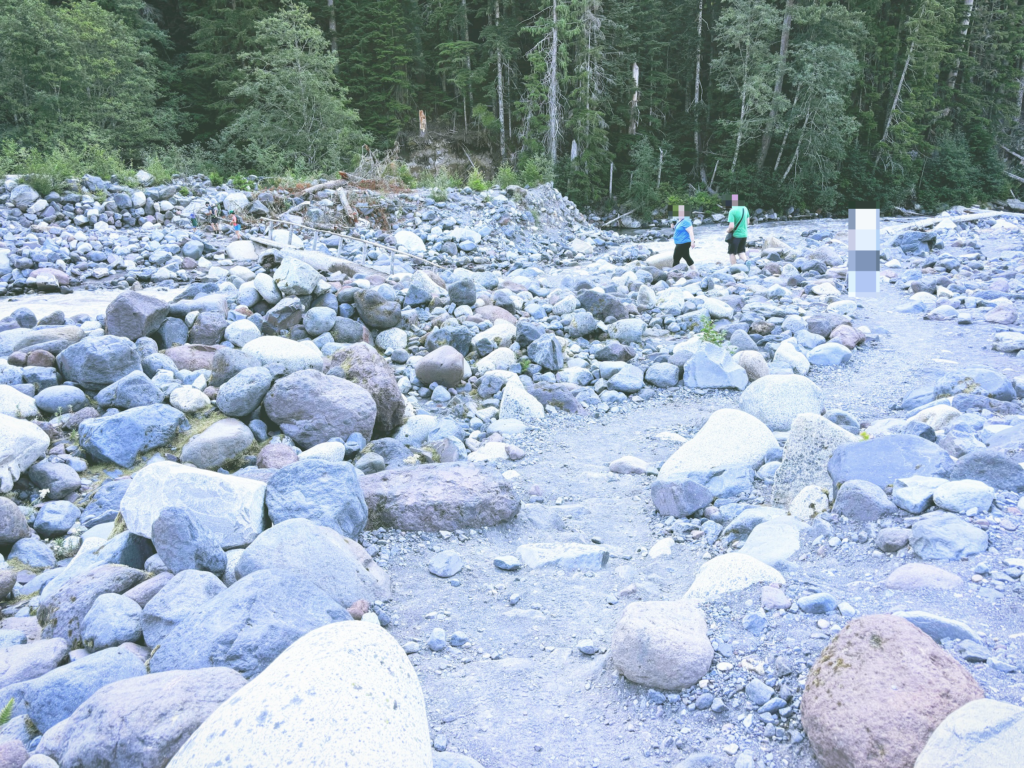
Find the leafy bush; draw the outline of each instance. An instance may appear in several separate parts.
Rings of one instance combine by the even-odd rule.
[[[53,191],[54,187],[50,177],[42,174],[29,174],[21,178],[22,183],[29,184],[41,197],[45,197]]]
[[[232,187],[238,190],[245,191],[251,191],[254,187],[253,182],[244,176],[236,174],[229,179]]]
[[[505,189],[509,186],[518,185],[520,182],[517,172],[507,163],[503,163],[499,168],[497,172],[496,179],[498,185],[501,189]]]
[[[524,163],[521,175],[523,184],[527,186],[536,186],[553,181],[554,169],[550,159],[546,156],[537,154],[528,158]]]
[[[467,184],[473,191],[482,192],[486,190],[489,186],[478,169],[474,167],[468,177]]]
[[[714,327],[713,321],[710,316],[706,316],[702,319],[700,331],[702,341],[710,343],[720,347],[726,340],[725,334]]]

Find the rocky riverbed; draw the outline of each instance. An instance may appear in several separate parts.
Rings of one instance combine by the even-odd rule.
[[[254,765],[505,766],[820,766],[1020,766],[1024,741],[1024,537],[1019,499],[1024,490],[1024,334],[1016,330],[1024,285],[1024,217],[979,209],[884,221],[881,293],[847,296],[845,220],[755,224],[746,262],[729,267],[719,224],[698,226],[695,268],[672,267],[667,232],[607,233],[552,189],[391,193],[356,202],[355,225],[331,232],[352,202],[332,190],[290,199],[280,191],[242,193],[193,178],[155,189],[84,178],[76,190],[43,199],[11,177],[0,203],[0,543],[0,706],[11,701],[10,719],[0,727],[0,768]],[[247,240],[190,222],[211,200],[245,213]]]

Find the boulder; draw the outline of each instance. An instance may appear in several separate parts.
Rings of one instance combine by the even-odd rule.
[[[319,272],[311,266],[294,258],[285,257],[282,261],[280,266],[275,270],[273,277],[275,283],[282,296],[309,296],[315,292],[321,279]]]
[[[1024,708],[1009,703],[988,699],[976,699],[965,704],[948,715],[931,734],[914,764],[914,768],[1017,768],[1024,759]]]
[[[740,409],[760,420],[773,431],[789,431],[797,415],[804,414],[820,415],[824,409],[823,393],[819,386],[804,376],[792,374],[766,375],[749,385],[740,397],[739,405]]]
[[[937,589],[952,590],[963,586],[963,580],[957,575],[938,567],[924,563],[909,563],[899,567],[890,574],[885,581],[886,588],[903,590],[924,589]]]
[[[545,413],[544,406],[521,385],[512,384],[504,388],[499,413],[499,419],[515,419],[526,423],[530,423],[543,420]]]
[[[529,344],[527,348],[527,357],[534,363],[549,371],[560,371],[564,366],[564,357],[561,343],[554,334],[545,334]]]
[[[228,698],[245,685],[245,679],[234,670],[223,668],[204,668],[195,670],[167,672],[123,679],[106,685],[83,702],[68,718],[46,732],[36,751],[51,758],[64,768],[164,768],[192,733]]]
[[[828,471],[828,462],[836,449],[857,440],[853,435],[816,413],[805,412],[794,417],[789,429],[789,436],[784,449],[782,462],[775,474],[772,495],[772,505],[785,508],[793,501],[803,488],[811,485],[829,489],[832,483]],[[770,376],[755,383],[772,378],[799,378],[803,377]]]
[[[0,332],[0,358],[9,357],[12,353],[31,346],[54,343],[58,348],[64,348],[82,340],[85,335],[80,327],[73,325],[36,328],[16,328]]]
[[[169,405],[155,404],[126,410],[83,421],[79,428],[80,444],[94,462],[108,462],[123,467],[130,467],[138,461],[141,454],[165,446],[190,429],[190,422],[180,411]]]
[[[146,674],[145,662],[136,654],[124,647],[104,649],[83,657],[67,665],[58,668],[28,683],[23,690],[26,712],[39,732],[44,733],[69,716],[96,691],[113,682]]]
[[[696,684],[710,669],[714,651],[708,638],[705,616],[695,601],[686,599],[675,601],[655,601],[633,602],[627,606],[614,631],[610,649],[611,660],[615,668],[627,679],[645,687],[667,690],[680,690]]]
[[[337,352],[331,358],[327,372],[330,376],[336,376],[356,384],[368,392],[376,405],[376,417],[373,431],[376,436],[382,436],[390,434],[400,427],[404,420],[406,405],[391,365],[387,360],[366,343],[360,342]]]
[[[967,394],[982,395],[993,399],[1005,401],[1012,401],[1017,397],[1011,382],[994,370],[983,368],[971,368],[962,371],[946,374],[936,382],[934,390],[934,400],[959,394]]]
[[[993,489],[986,484],[976,480],[959,480],[946,483],[936,488],[933,494],[933,502],[937,507],[952,512],[965,513],[972,509],[982,513],[987,513],[995,497]]]
[[[684,386],[692,388],[732,388],[742,390],[749,384],[747,374],[723,348],[708,342],[701,342],[696,352],[684,365],[683,380]]]
[[[134,475],[130,486],[122,500],[120,510],[129,532],[151,539],[153,523],[165,509],[184,507],[190,510],[199,522],[213,533],[218,546],[225,548],[245,546],[252,542],[264,527],[263,512],[266,484],[259,481],[193,468],[170,462],[159,462],[145,467]]]
[[[457,387],[461,384],[464,372],[465,362],[462,354],[452,346],[444,345],[428,353],[417,363],[415,369],[417,378],[424,387],[436,382],[445,387]]]
[[[57,500],[64,499],[81,488],[81,479],[72,467],[62,462],[44,460],[32,466],[28,472],[28,480],[37,488],[47,491],[46,498]]]
[[[281,654],[264,672],[221,705],[196,731],[170,762],[166,768],[212,768],[222,765],[226,754],[239,766],[284,766],[290,764],[307,768],[335,768],[341,760],[352,766],[400,766],[404,768],[431,768],[432,750],[424,700],[415,671],[401,646],[384,629],[364,621],[331,624],[309,633]],[[266,713],[273,713],[274,728],[265,726]]]
[[[69,647],[68,642],[60,638],[37,640],[27,644],[0,646],[0,687],[4,688],[38,678],[54,669],[67,658]]]
[[[689,479],[705,485],[715,471],[733,464],[755,469],[763,464],[768,453],[779,448],[778,443],[767,426],[753,416],[735,409],[719,409],[712,414],[694,438],[677,449],[661,468],[657,479],[664,481],[680,481]]]
[[[190,438],[181,451],[181,463],[191,464],[201,469],[215,470],[238,461],[251,449],[256,445],[256,440],[251,430],[242,422],[232,418],[228,418],[215,422],[202,432]]]
[[[519,513],[520,503],[509,485],[495,470],[468,463],[454,462],[388,470],[359,478],[368,508],[368,528],[389,527],[412,531],[435,531],[485,527],[510,520]]]
[[[223,551],[218,545],[216,535],[206,527],[190,509],[181,506],[164,508],[152,524],[151,534],[154,547],[164,564],[171,573],[178,573],[185,570],[197,570],[223,573],[226,566],[226,558]]]
[[[50,440],[46,432],[34,424],[24,420],[0,414],[0,493],[9,493],[22,473],[44,456],[50,444]]]
[[[261,366],[243,369],[221,385],[217,393],[217,408],[228,416],[236,418],[246,418],[255,412],[260,406],[273,385],[273,376],[268,368]]]
[[[309,369],[319,372],[323,365],[323,356],[318,348],[310,341],[296,341],[276,336],[262,336],[245,344],[242,350],[256,360],[259,364],[268,368],[273,373],[286,375]]]
[[[714,558],[704,563],[699,569],[685,596],[698,602],[710,602],[725,594],[743,590],[755,584],[785,584],[786,580],[777,570],[748,555],[739,553],[728,553]]]
[[[984,697],[983,691],[961,665],[927,635],[902,618],[884,614],[853,619],[830,643],[809,673],[801,705],[802,721],[815,757],[823,768],[911,768],[931,734],[947,715],[970,701]]]
[[[220,348],[208,345],[180,343],[181,345],[162,350],[164,354],[180,369],[193,371],[202,370],[212,370],[214,359]]]
[[[852,350],[845,345],[835,342],[826,342],[808,351],[807,358],[811,364],[819,366],[837,367],[848,362],[852,356]]]
[[[24,513],[14,502],[7,498],[0,496],[0,546],[6,549],[18,541],[32,535]]]
[[[287,571],[298,573],[314,582],[332,599],[340,605],[349,606],[362,599],[370,603],[391,598],[390,580],[385,571],[376,565],[361,546],[334,530],[303,519],[292,519],[275,525],[265,531],[247,548],[236,565],[235,572],[239,578],[260,570]]]
[[[608,380],[608,388],[628,395],[637,393],[644,387],[644,373],[642,369],[629,363],[624,363]]]
[[[164,571],[147,579],[124,593],[124,596],[134,601],[140,608],[145,609],[148,604],[162,589],[174,577],[172,573]]]
[[[850,480],[842,484],[836,496],[832,510],[833,514],[844,516],[851,520],[858,522],[873,522],[886,515],[895,515],[897,510],[896,506],[886,495],[882,489],[870,482],[863,480]]]
[[[64,536],[79,518],[81,511],[76,505],[68,501],[55,501],[42,504],[33,522],[33,528],[41,538],[48,539]]]
[[[800,532],[807,527],[794,517],[779,517],[768,520],[757,525],[752,529],[740,551],[743,555],[748,555],[776,569],[784,568],[788,560],[800,550]]]
[[[376,417],[376,404],[368,392],[356,384],[336,376],[328,376],[318,371],[306,370],[291,374],[275,382],[264,400],[264,407],[269,417],[302,448],[306,449],[335,437],[347,438],[357,432],[367,439],[371,439]]]
[[[68,347],[57,356],[58,368],[66,380],[73,382],[83,389],[89,391],[97,391],[111,384],[132,372],[142,370],[141,357],[139,350],[133,342],[118,336],[90,336]]]
[[[40,598],[37,616],[43,638],[59,638],[74,646],[82,643],[82,624],[97,597],[109,593],[121,594],[146,579],[146,573],[141,570],[118,564],[108,563],[79,574],[52,591],[48,590]]]
[[[355,539],[363,530],[367,521],[367,507],[355,468],[351,463],[318,459],[308,459],[290,464],[277,470],[267,484],[266,499],[268,514],[275,525],[294,518],[301,518],[334,530],[344,536]]]
[[[400,325],[402,319],[401,306],[397,301],[387,300],[373,289],[357,290],[353,299],[360,318],[367,327],[375,329],[387,329]]]
[[[960,457],[949,473],[949,478],[954,481],[965,480],[973,480],[981,482],[995,489],[1024,494],[1024,469],[1019,462],[1024,456],[1020,454],[1011,457],[999,449],[1000,432],[993,439],[988,448],[978,448]]]
[[[158,298],[134,291],[124,291],[107,306],[105,313],[106,331],[108,335],[123,337],[135,341],[140,338],[154,334],[168,316],[169,305]]]
[[[82,525],[89,527],[104,523],[113,522],[120,510],[120,504],[131,483],[132,479],[128,477],[113,479],[109,479],[101,483],[90,501],[81,514]]]
[[[677,481],[669,480],[656,480],[651,487],[651,495],[653,504],[660,514],[677,518],[688,517],[705,508],[712,503],[714,497],[704,486],[690,480]]]
[[[96,396],[97,405],[103,408],[116,408],[121,410],[161,403],[165,397],[160,389],[141,371],[135,371],[101,390]]]
[[[0,384],[0,415],[5,415],[12,418],[23,419],[36,419],[39,415],[39,410],[33,398],[5,384]]]
[[[142,609],[133,599],[120,594],[109,593],[98,595],[82,623],[82,638],[85,648],[95,651],[120,645],[127,642],[138,643],[142,641]]]
[[[917,555],[925,560],[956,560],[985,552],[988,548],[989,541],[987,532],[973,525],[959,515],[942,512],[935,512],[927,515],[915,522],[911,530],[911,545]]]
[[[350,619],[345,608],[327,596],[315,583],[296,573],[285,571],[258,570],[238,580],[227,589],[193,611],[165,635],[150,661],[150,672],[161,672],[179,669],[196,669],[212,666],[228,666],[250,679],[261,672],[290,645],[311,630],[332,622]]]
[[[147,602],[142,612],[141,625],[146,645],[152,648],[159,646],[163,638],[167,634],[179,623],[195,610],[224,591],[225,585],[211,572],[195,570],[184,570],[177,574],[160,574],[169,577],[162,589]]]
[[[828,463],[828,472],[835,487],[854,479],[866,480],[883,489],[894,484],[897,479],[916,475],[934,477],[948,477],[954,464],[952,458],[940,447],[922,438],[912,435],[897,434],[878,437],[868,440],[859,440],[837,447]]]
[[[733,356],[734,361],[746,372],[750,382],[753,382],[765,376],[769,375],[769,366],[760,352],[751,350],[745,350],[737,353]]]

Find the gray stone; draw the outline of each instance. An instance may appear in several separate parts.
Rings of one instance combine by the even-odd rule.
[[[137,462],[141,454],[165,446],[190,429],[188,419],[178,410],[168,405],[156,404],[127,410],[84,421],[79,428],[80,444],[94,461],[114,463],[122,467],[129,467]]]
[[[38,678],[56,668],[67,657],[69,648],[68,643],[60,638],[38,640],[31,643],[0,647],[0,688],[4,688]]]
[[[671,601],[647,601],[630,603],[615,628],[609,653],[616,669],[632,682],[649,687],[666,690],[681,690],[697,683],[710,669],[714,651],[708,638],[705,617],[695,601],[689,600]]]
[[[1024,469],[1016,459],[1008,456],[996,447],[988,447],[971,451],[958,460],[949,473],[950,480],[963,480],[968,479],[982,482],[996,489],[1024,493]],[[990,444],[996,445],[999,435]]]
[[[246,418],[259,408],[273,383],[273,377],[269,369],[261,366],[247,368],[239,372],[221,385],[217,395],[217,406],[219,410],[229,416],[237,418]]]
[[[748,378],[745,370],[738,365],[724,349],[708,342],[702,342],[694,355],[684,366],[683,379],[684,386],[692,388],[732,388],[744,390],[748,383]]]
[[[805,526],[799,521],[791,517],[776,517],[754,526],[740,552],[756,559],[774,568],[780,569],[800,550],[800,532]]]
[[[608,380],[608,388],[626,394],[633,394],[640,391],[644,385],[644,373],[639,367],[626,363]]]
[[[376,407],[376,414],[373,433],[379,436],[392,433],[402,424],[405,418],[406,403],[390,363],[367,343],[359,342],[337,352],[332,356],[327,373],[347,380],[361,387],[370,394]]]
[[[142,610],[136,602],[124,595],[108,593],[97,596],[82,623],[82,638],[84,646],[92,651],[96,651],[116,646],[128,642],[138,642],[142,640]]]
[[[135,344],[125,338],[114,336],[92,336],[71,345],[57,356],[58,368],[66,380],[75,382],[82,389],[96,391],[104,388],[134,371],[142,371],[141,356]]]
[[[366,525],[368,511],[355,469],[350,463],[313,459],[309,459],[291,464],[278,470],[268,483],[266,497],[268,513],[274,524],[294,518],[304,518],[333,529],[350,538],[358,536]]]
[[[321,278],[319,273],[311,266],[295,258],[285,257],[274,273],[273,278],[276,285],[282,296],[307,296],[314,293]]]
[[[515,550],[517,558],[528,568],[554,567],[564,570],[598,571],[606,565],[610,555],[607,548],[599,545],[571,543],[560,544],[554,543],[523,544]]]
[[[931,505],[934,489],[947,482],[944,478],[912,476],[897,480],[892,491],[892,500],[897,507],[911,514],[917,515],[922,513]]]
[[[24,689],[24,699],[27,713],[39,731],[43,733],[72,714],[78,707],[97,691],[112,682],[146,674],[145,663],[134,652],[122,647],[105,649],[89,655],[67,665],[56,669],[28,683]]]
[[[46,460],[32,466],[27,473],[29,481],[36,487],[47,492],[46,498],[57,500],[63,499],[79,490],[81,486],[81,479],[72,467],[65,463]]]
[[[262,336],[245,344],[242,351],[254,358],[259,365],[265,366],[275,373],[292,374],[302,371],[311,370],[319,372],[323,365],[323,355],[313,342],[307,340],[299,342],[275,336]]]
[[[92,499],[81,514],[81,523],[88,528],[103,523],[113,522],[120,510],[120,504],[131,483],[131,478],[120,478],[107,480],[100,484]]]
[[[868,481],[855,479],[843,483],[838,492],[832,510],[833,514],[844,516],[851,520],[858,522],[874,522],[884,516],[896,514],[896,505],[891,502],[881,488]]]
[[[837,447],[828,463],[828,472],[835,486],[854,479],[866,480],[882,488],[893,485],[897,479],[916,475],[936,477],[948,477],[954,464],[952,458],[934,443],[912,435],[886,435],[865,441],[860,440]]]
[[[35,405],[41,412],[48,415],[69,413],[81,410],[89,405],[88,399],[85,393],[77,387],[68,385],[56,385],[42,390],[34,398]]]
[[[898,611],[893,614],[902,617],[916,626],[938,643],[943,639],[968,640],[984,646],[984,640],[965,623],[921,611]]]
[[[157,673],[112,682],[92,695],[68,718],[47,731],[38,746],[38,758],[52,757],[64,768],[159,768],[167,765],[193,732],[227,699],[245,685],[245,679],[234,670],[222,668]]]
[[[291,374],[277,381],[264,400],[264,407],[269,417],[302,448],[306,449],[335,437],[347,437],[359,431],[367,440],[371,439],[376,418],[376,405],[370,394],[360,386],[336,376],[329,376],[317,371],[307,370]]]
[[[82,624],[97,597],[107,593],[121,594],[147,578],[144,571],[117,564],[104,564],[76,576],[41,595],[37,616],[44,638],[60,638],[72,645],[82,643]]]
[[[723,408],[714,412],[694,438],[676,450],[663,465],[657,478],[662,481],[680,481],[690,479],[703,484],[708,481],[715,471],[727,466],[742,465],[754,469],[761,466],[770,452],[779,450],[778,442],[767,427],[757,419],[739,410]]]
[[[196,669],[212,666],[229,666],[249,679],[259,674],[291,644],[311,630],[332,622],[351,619],[346,609],[325,594],[316,584],[305,577],[290,571],[258,570],[240,579],[223,592],[197,608],[165,635],[150,662],[150,672],[160,672],[181,669]]]
[[[792,374],[762,376],[748,386],[740,397],[740,409],[756,417],[774,431],[789,431],[795,418],[801,414],[820,415],[824,409],[823,393],[819,386],[806,377]]]
[[[263,513],[266,484],[260,481],[193,468],[169,462],[159,462],[145,467],[134,475],[130,486],[121,503],[121,511],[129,532],[151,539],[153,523],[166,508],[183,507],[191,511],[201,524],[213,532],[218,546],[225,548],[245,546],[252,542],[264,527]]]
[[[163,399],[163,394],[157,386],[151,382],[143,371],[135,371],[101,390],[96,396],[96,403],[103,408],[111,408],[126,409],[161,403]]]
[[[161,510],[160,514],[152,524],[151,537],[157,552],[167,568],[173,573],[189,570],[209,571],[213,573],[223,573],[226,566],[226,559],[223,551],[217,543],[217,538],[192,511],[184,507],[169,507]]]
[[[228,418],[215,422],[202,432],[190,438],[181,451],[181,463],[191,464],[201,469],[214,470],[237,462],[256,445],[256,440],[252,432],[244,423],[232,418]]]
[[[792,421],[781,464],[775,474],[772,495],[772,506],[787,507],[802,489],[811,485],[827,489],[832,485],[828,469],[829,462],[835,451],[841,446],[854,442],[857,438],[820,415],[805,412],[795,416]],[[776,377],[770,376],[759,380],[749,388],[748,392],[763,381]]]
[[[426,355],[416,364],[416,376],[424,387],[435,382],[446,387],[456,387],[460,385],[462,380],[465,366],[463,355],[452,346],[445,345],[439,347]]]
[[[449,578],[460,572],[464,566],[462,558],[454,550],[447,550],[442,552],[432,555],[427,564],[428,571],[435,576],[442,578]]]
[[[771,686],[756,678],[746,684],[744,691],[747,698],[752,704],[759,707],[767,703],[774,695],[774,691]]]
[[[169,305],[158,298],[134,291],[124,291],[107,306],[105,313],[106,332],[110,335],[124,337],[134,341],[140,338],[154,334],[168,316]]]
[[[431,768],[431,744],[424,701],[416,674],[403,649],[386,631],[367,622],[346,622],[317,629],[296,642],[260,675],[219,707],[197,730],[170,762],[166,768],[215,768],[228,753],[237,765],[284,766],[290,763],[308,768],[330,768],[337,765],[340,754],[353,766],[400,766],[404,768]],[[261,721],[265,713],[274,712],[275,727],[269,730]],[[324,701],[333,702],[329,713],[325,714]]]
[[[158,594],[161,589],[173,578],[172,574],[166,571],[162,571],[147,579],[124,593],[124,596],[134,601],[140,608],[145,609],[149,601]],[[158,555],[151,556],[159,559]]]
[[[1015,768],[1024,762],[1024,708],[1005,702],[988,699],[978,699],[964,705],[947,716],[932,733],[915,763],[915,768]]]
[[[971,368],[961,371],[944,375],[935,384],[933,395],[933,400],[960,394],[968,394],[979,395],[1002,401],[1013,401],[1016,396],[1012,383],[994,370],[983,368]]]
[[[56,564],[56,559],[51,549],[40,540],[31,538],[23,538],[16,542],[8,554],[8,559],[12,561],[18,561],[32,568],[50,568]]]
[[[9,493],[23,472],[44,456],[50,444],[49,436],[39,427],[27,421],[0,414],[0,493]]]
[[[826,342],[808,351],[807,356],[808,361],[813,365],[834,367],[840,366],[849,361],[852,356],[852,351],[847,347],[842,344],[835,342]]]
[[[714,497],[704,486],[690,480],[676,481],[669,481],[656,480],[651,487],[651,495],[653,504],[660,514],[677,518],[689,517],[708,506],[712,502]]]
[[[801,611],[811,614],[826,614],[837,610],[838,604],[835,598],[831,595],[827,593],[817,593],[798,598],[796,602]]]
[[[53,538],[65,535],[78,519],[81,512],[77,506],[67,501],[55,501],[42,504],[33,522],[33,528],[41,538]]]
[[[374,290],[367,289],[355,291],[354,302],[360,318],[365,325],[374,329],[386,329],[398,326],[402,321],[401,306],[397,301],[384,299],[381,294]]]
[[[214,387],[220,387],[239,373],[247,369],[259,367],[260,363],[254,356],[239,349],[219,347],[213,356],[210,369],[212,373],[208,383]]]
[[[194,611],[224,591],[225,586],[214,574],[204,571],[186,570],[174,575],[160,574],[168,579],[158,593],[149,600],[142,611],[141,626],[146,646],[153,648],[159,646],[163,638],[179,623]]]
[[[561,342],[552,334],[546,334],[530,343],[527,349],[527,357],[534,363],[549,371],[560,371],[564,366],[564,359]]]
[[[985,552],[988,547],[988,534],[955,514],[949,513],[931,513],[914,524],[911,533],[911,545],[918,556],[926,560],[956,560]]]
[[[937,507],[951,512],[964,513],[973,508],[982,513],[987,513],[994,499],[993,489],[986,484],[975,480],[959,480],[946,483],[936,488],[933,497],[933,502]]]
[[[706,488],[716,499],[737,497],[751,490],[753,486],[754,472],[750,467],[742,465],[734,465],[715,469],[706,483]]]
[[[652,364],[646,371],[644,377],[645,382],[653,386],[661,388],[669,388],[677,385],[679,378],[679,370],[678,366],[667,362]]]

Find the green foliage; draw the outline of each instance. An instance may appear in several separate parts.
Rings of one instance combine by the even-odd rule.
[[[709,315],[705,315],[702,319],[699,331],[703,342],[707,342],[720,347],[726,340],[725,334],[714,327],[714,322]]]
[[[501,189],[505,189],[510,186],[519,184],[520,180],[518,175],[513,167],[507,163],[503,163],[498,169],[496,176],[496,182]]]
[[[228,179],[232,187],[238,190],[246,191],[250,191],[254,189],[254,184],[247,177],[237,174]]]
[[[45,150],[38,148],[29,148],[11,138],[0,142],[0,174],[24,174],[30,176],[37,191],[47,187],[50,191],[63,189],[67,179],[89,174],[109,178],[114,175],[129,181],[133,174],[116,153],[101,144],[84,142],[74,145],[58,143]]]
[[[489,188],[489,186],[480,171],[474,166],[468,177],[467,184],[473,191],[482,192]]]
[[[246,70],[246,77],[231,93],[231,97],[247,104],[222,134],[236,168],[250,168],[262,174],[332,172],[348,164],[364,137],[356,126],[358,114],[347,106],[346,92],[338,83],[334,74],[334,61],[327,42],[306,9],[289,5],[276,14],[256,24],[252,49],[238,55]]]
[[[455,187],[460,186],[460,181],[449,169],[445,167],[425,176],[421,182],[421,186],[427,188],[431,189],[430,195],[433,200],[440,202],[449,201],[448,189]]]
[[[0,711],[0,726],[6,725],[12,718],[15,705],[15,701],[13,696]]]
[[[538,154],[534,154],[527,159],[523,165],[521,172],[522,183],[526,186],[538,186],[553,181],[554,175],[554,169],[549,157]]]
[[[27,184],[33,188],[42,198],[54,191],[54,187],[50,176],[42,174],[28,174],[21,179],[22,182]]]

